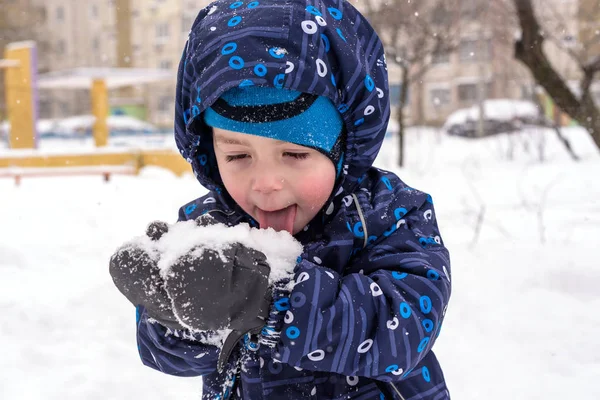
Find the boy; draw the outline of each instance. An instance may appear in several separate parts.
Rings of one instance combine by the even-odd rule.
[[[305,248],[294,269],[294,286],[283,280],[266,289],[264,255],[240,245],[223,258],[190,255],[183,263],[176,286],[199,295],[188,302],[163,290],[166,284],[153,271],[154,261],[140,248],[128,253],[119,252],[111,259],[111,272],[117,286],[138,308],[138,346],[143,363],[165,373],[182,376],[203,376],[203,399],[450,399],[441,369],[431,349],[439,333],[450,294],[449,255],[441,241],[430,196],[407,186],[394,174],[371,167],[385,136],[390,110],[386,64],[380,40],[365,18],[346,1],[261,0],[257,1],[218,1],[201,11],[193,25],[178,72],[175,124],[175,138],[182,155],[191,163],[197,179],[210,193],[180,208],[179,221],[197,219],[199,224],[221,223],[231,226],[246,222],[252,226],[290,232]],[[225,301],[213,302],[215,262],[248,272],[253,289],[241,286],[236,289],[248,303],[235,310]],[[221,349],[212,329],[222,327],[225,320],[234,331]],[[151,290],[136,296],[132,280],[140,277]],[[168,227],[153,223],[147,233],[156,240]],[[181,315],[190,303],[196,311]]]

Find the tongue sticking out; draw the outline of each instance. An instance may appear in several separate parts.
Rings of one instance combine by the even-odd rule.
[[[293,234],[293,226],[296,214],[297,205],[293,205],[284,209],[270,212],[258,209],[258,216],[260,227],[261,229],[272,228],[277,231],[287,231],[291,234]]]

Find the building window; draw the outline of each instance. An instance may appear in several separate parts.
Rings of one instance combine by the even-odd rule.
[[[100,46],[100,42],[98,37],[94,37],[92,40],[92,49],[96,51],[99,50]]]
[[[458,98],[460,102],[465,103],[471,103],[477,101],[477,84],[459,84],[458,87]]]
[[[484,94],[486,98],[489,98],[494,96],[494,88],[493,81],[492,81],[485,83],[485,92]]]
[[[399,106],[400,92],[402,85],[403,84],[391,84],[389,88],[389,96],[391,103],[392,106]],[[406,102],[405,106],[406,106],[411,103],[410,102],[410,89],[406,95]]]
[[[92,18],[97,18],[98,16],[98,8],[96,4],[92,4],[90,7],[90,14]]]
[[[472,103],[477,101],[478,92],[479,84],[475,82],[473,83],[466,83],[458,85],[458,98],[460,102],[467,103]],[[485,83],[484,90],[483,98],[488,98],[493,96],[493,81],[489,81]]]
[[[444,64],[449,63],[450,55],[450,53],[446,51],[437,51],[432,54],[432,64]]]
[[[52,116],[52,110],[53,102],[49,99],[40,99],[39,102],[39,117],[42,118],[51,118]]]
[[[66,101],[59,101],[60,115],[60,116],[64,117],[70,115],[70,106],[68,102]]]
[[[191,29],[193,23],[195,19],[195,15],[188,14],[184,11],[181,18],[182,24],[182,33],[187,35]]]
[[[47,9],[45,8],[41,7],[37,10],[38,12],[38,16],[40,23],[45,23],[47,19]]]
[[[58,6],[56,10],[56,17],[57,21],[63,21],[64,19],[64,9],[62,6]]]
[[[450,17],[451,15],[449,11],[442,5],[443,6],[436,7],[432,12],[431,16],[431,20],[434,25],[447,25],[450,21]]]
[[[158,102],[158,111],[162,113],[173,111],[174,103],[171,96],[166,95],[164,96],[160,96]]]
[[[57,54],[62,55],[66,53],[66,45],[64,40],[62,39],[58,41],[57,44],[56,48]]]
[[[464,39],[460,41],[459,50],[459,56],[461,62],[472,62],[489,61],[491,58],[491,40],[489,39],[485,40],[482,45],[478,39]]]
[[[475,18],[479,12],[479,2],[475,0],[461,0],[460,3],[460,11],[461,17],[466,18]]]
[[[157,25],[156,26],[156,36],[158,41],[164,42],[168,40],[169,36],[169,27],[168,23],[162,23]]]
[[[476,61],[474,60],[476,53],[478,40],[461,40],[459,47],[459,53],[460,61],[463,62]]]
[[[434,107],[442,107],[450,105],[450,99],[451,93],[449,89],[441,89],[437,88],[439,89],[434,89],[430,90],[430,99]]]
[[[161,62],[160,60],[159,67],[160,69],[169,70],[172,68],[172,62],[169,60],[162,60]]]

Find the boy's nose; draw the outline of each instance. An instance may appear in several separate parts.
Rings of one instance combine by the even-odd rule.
[[[252,190],[265,194],[268,194],[272,192],[281,190],[283,188],[283,184],[284,180],[282,176],[271,168],[269,169],[264,169],[255,175],[252,187]]]

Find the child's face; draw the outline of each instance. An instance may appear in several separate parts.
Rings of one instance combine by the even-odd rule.
[[[290,143],[253,135],[213,128],[214,147],[220,174],[226,189],[239,206],[259,223],[261,228],[271,227],[278,231],[285,230],[295,235],[308,224],[324,205],[332,192],[335,181],[335,169],[331,160],[317,150]]]

